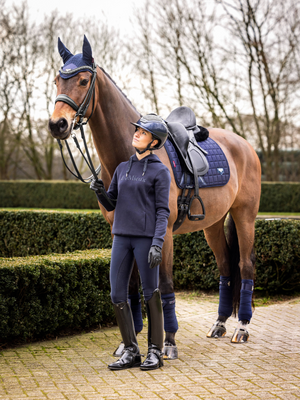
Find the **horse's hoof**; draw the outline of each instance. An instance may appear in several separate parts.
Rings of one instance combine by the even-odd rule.
[[[248,340],[249,336],[249,332],[244,328],[236,328],[232,337],[231,340],[232,343],[246,343]]]
[[[166,360],[173,360],[178,358],[178,350],[176,345],[173,345],[169,343],[165,343],[164,345],[163,352],[163,359]]]
[[[124,348],[125,346],[123,342],[121,342],[116,350],[114,351],[113,356],[116,357],[120,358],[122,355],[124,351]]]
[[[212,327],[209,331],[206,336],[209,338],[219,338],[224,337],[226,333],[226,329],[225,324],[219,321],[217,321]]]

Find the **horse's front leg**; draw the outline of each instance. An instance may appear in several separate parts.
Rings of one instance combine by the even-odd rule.
[[[161,292],[161,296],[163,305],[165,337],[164,346],[164,359],[174,359],[178,358],[178,352],[175,340],[175,335],[178,329],[178,324],[175,309],[175,297],[173,281],[173,233],[171,228],[169,227],[165,236],[165,240],[162,251],[162,263],[160,264],[159,275],[159,288]]]
[[[233,311],[233,297],[231,281],[232,277],[231,276],[229,248],[225,237],[224,226],[225,217],[212,226],[203,230],[208,244],[214,253],[220,275],[219,294],[219,299],[218,318],[207,334],[207,337],[212,338],[219,338],[225,336],[226,332],[226,328],[225,324],[227,320],[231,315]]]

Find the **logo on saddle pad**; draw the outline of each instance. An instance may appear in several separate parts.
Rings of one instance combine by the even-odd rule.
[[[217,169],[221,176],[222,175],[224,174],[224,169],[222,168],[217,168]]]

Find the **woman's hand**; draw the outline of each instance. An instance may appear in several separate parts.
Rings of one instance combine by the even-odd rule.
[[[158,246],[151,246],[148,256],[148,263],[150,263],[149,267],[152,269],[153,268],[154,268],[160,264],[162,260],[162,249]]]
[[[97,181],[94,179],[93,179],[90,185],[90,189],[96,192],[102,191],[100,190],[104,188],[103,180],[99,179]]]

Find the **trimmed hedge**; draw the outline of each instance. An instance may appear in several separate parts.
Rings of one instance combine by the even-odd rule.
[[[259,212],[300,212],[300,183],[284,182],[281,183],[277,182],[262,182],[262,190],[260,202]]]
[[[114,314],[110,298],[109,270],[110,250],[90,250],[92,251],[76,252],[72,254],[40,256],[21,258],[0,259],[0,336],[2,343],[6,339],[20,338],[25,339],[52,334],[66,328],[87,328],[97,323],[104,324],[114,321]]]
[[[218,290],[219,274],[214,255],[207,243],[203,231],[196,232],[179,235],[174,235],[173,270],[174,287],[178,290]]]
[[[31,255],[41,255],[53,253],[62,253],[95,248],[111,248],[112,243],[110,227],[99,210],[99,212],[87,213],[89,212],[73,213],[69,212],[17,211],[0,211],[0,257],[21,257]]]
[[[257,220],[255,227],[256,278],[255,279],[255,289],[274,294],[277,292],[291,292],[300,290],[300,221],[284,220]],[[211,289],[218,290],[219,275],[215,258],[204,237],[203,231],[174,236],[174,283],[176,289],[201,290]]]
[[[256,267],[256,289],[274,293],[278,291],[289,292],[300,290],[300,221],[284,220],[276,220],[270,221],[258,220],[255,225]]]
[[[85,185],[77,181],[21,181],[0,181],[0,207],[48,208],[83,209],[99,209],[95,194],[89,189],[89,185]],[[262,182],[262,192],[260,206],[260,212],[300,212],[300,183],[296,183],[282,182],[283,183]]]
[[[51,209],[59,208],[72,209],[99,209],[95,193],[90,189],[88,184],[84,184],[78,181],[45,181],[23,180],[17,180],[15,181],[0,181],[0,207],[46,208]]]
[[[2,211],[0,215],[0,255],[5,257],[49,254],[50,253],[62,253],[95,248],[110,248],[112,244],[109,224],[105,220],[101,213],[87,213],[18,211]],[[255,244],[257,272],[256,277],[256,287],[272,292],[280,289],[285,290],[300,290],[300,221],[286,220],[275,220],[271,221],[257,220]],[[181,235],[174,235],[174,281],[176,289],[218,289],[218,278],[219,274],[213,253],[207,244],[202,231]]]
[[[110,298],[109,272],[110,250],[90,250],[88,251],[77,251],[73,253],[17,258],[0,258],[0,340],[19,338],[28,339],[57,332],[65,328],[87,328],[97,323],[105,324],[115,320]],[[270,293],[295,291],[300,289],[300,221],[282,220],[265,221],[260,219],[256,223],[256,238],[255,242],[256,258],[256,290],[262,290]],[[202,231],[174,236],[174,282],[176,290],[197,290],[218,289],[219,274],[213,254],[206,242]]]

